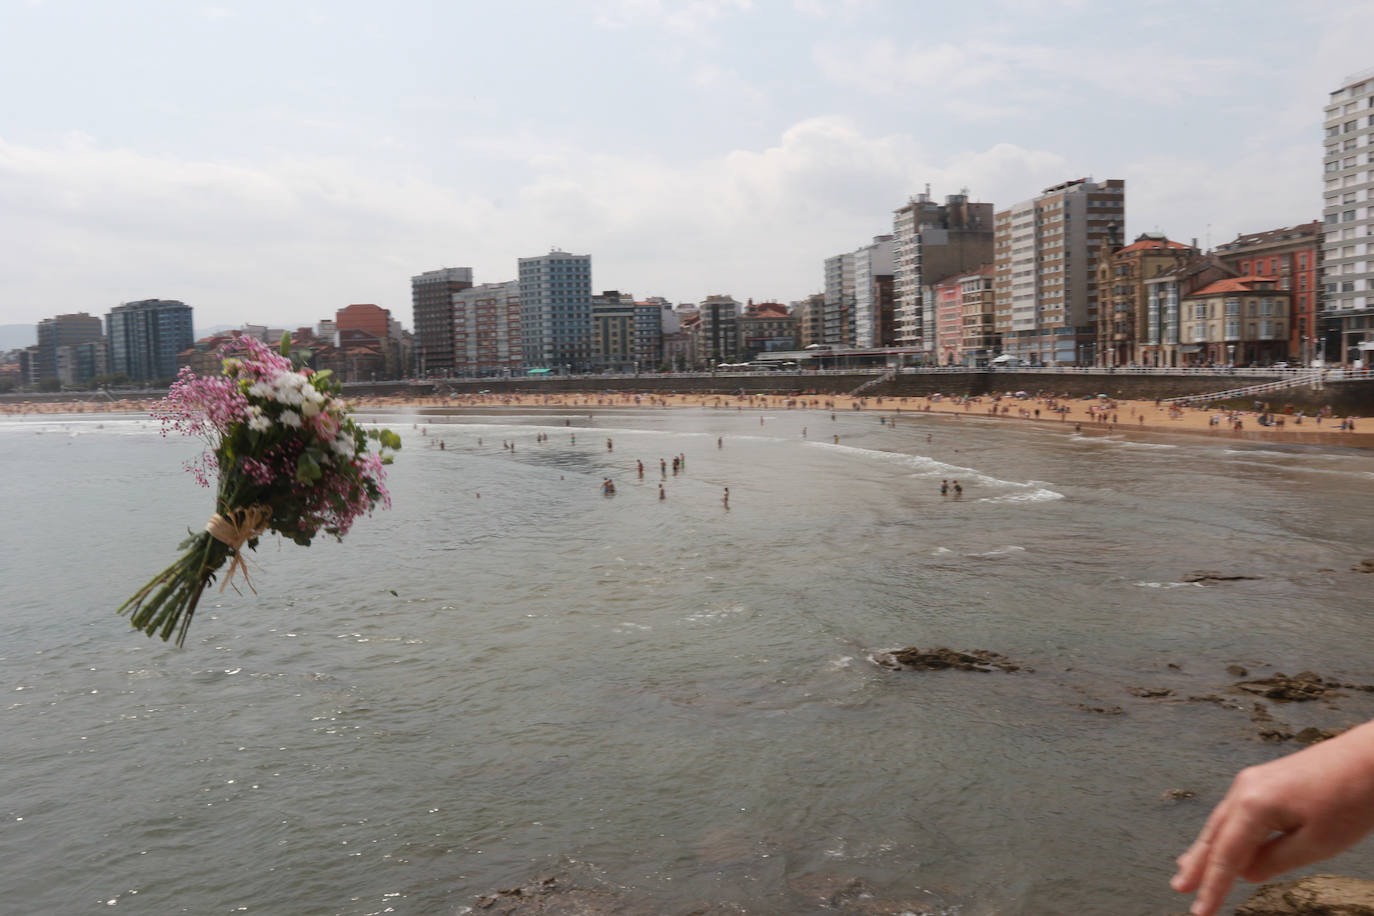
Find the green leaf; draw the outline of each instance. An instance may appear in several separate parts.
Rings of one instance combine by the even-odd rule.
[[[318,481],[322,475],[321,469],[315,458],[308,451],[301,454],[298,459],[296,473],[296,479],[303,483],[312,484]]]
[[[291,353],[291,340],[289,332],[284,331],[280,342],[279,353],[284,357],[290,357]]]

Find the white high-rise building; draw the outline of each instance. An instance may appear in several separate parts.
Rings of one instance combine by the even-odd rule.
[[[520,334],[525,367],[572,372],[586,372],[591,368],[594,332],[592,317],[591,257],[553,250],[548,255],[519,259]]]
[[[1332,92],[1325,110],[1324,129],[1323,272],[1322,349],[1327,361],[1370,364],[1374,357],[1374,212],[1374,68],[1346,78],[1344,86]]]
[[[879,320],[876,281],[879,276],[889,276],[893,274],[893,236],[889,235],[875,236],[873,243],[856,250],[853,255],[854,343],[857,347],[870,348],[891,343],[879,340]]]
[[[854,343],[853,328],[855,300],[855,256],[852,251],[827,258],[824,263],[824,302],[821,322],[822,344],[848,346]]]

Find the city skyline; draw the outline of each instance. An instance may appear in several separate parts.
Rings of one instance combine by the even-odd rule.
[[[250,2],[189,6],[153,1],[138,20],[96,3],[8,2],[0,61],[12,85],[24,85],[0,131],[0,324],[17,324],[159,296],[194,306],[198,325],[312,324],[350,303],[376,302],[410,325],[410,277],[439,267],[471,267],[478,284],[515,280],[518,260],[561,248],[594,256],[592,286],[698,302],[713,293],[788,302],[822,290],[824,259],[892,231],[892,212],[929,185],[936,198],[962,191],[1002,209],[1072,177],[1124,177],[1130,188],[1126,239],[1151,230],[1210,247],[1247,233],[1320,218],[1323,104],[1347,76],[1374,66],[1365,46],[1374,3],[1255,4],[1237,12],[1168,2],[1113,10],[1071,0],[935,11],[876,1],[641,0],[482,10],[480,19],[414,2],[377,9],[346,1],[314,12]]]

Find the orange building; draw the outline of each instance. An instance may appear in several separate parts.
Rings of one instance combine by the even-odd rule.
[[[336,326],[338,331],[354,330],[363,332],[384,342],[388,337],[390,317],[390,311],[373,304],[352,304],[336,312]]]

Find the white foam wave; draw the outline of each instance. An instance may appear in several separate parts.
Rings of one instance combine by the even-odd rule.
[[[970,557],[985,558],[1002,558],[1026,552],[1026,548],[1016,545],[1008,545],[983,552],[978,552],[969,554]]]
[[[1136,587],[1160,589],[1171,589],[1181,587],[1187,587],[1197,583],[1171,582],[1153,582],[1143,581],[1133,583]]]
[[[1058,500],[1064,498],[1064,494],[1059,492],[1040,487],[1036,487],[1025,491],[1012,493],[991,497],[982,497],[977,501],[991,503],[1034,503]]]

